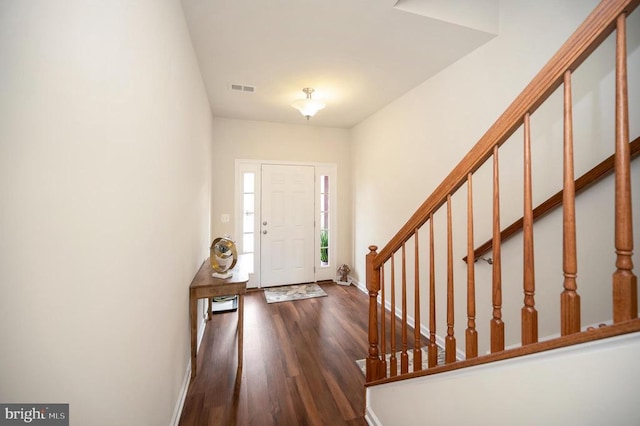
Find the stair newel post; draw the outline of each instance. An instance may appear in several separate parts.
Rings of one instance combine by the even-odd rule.
[[[468,320],[465,339],[466,345],[466,358],[468,359],[477,357],[478,353],[478,338],[475,319],[476,315],[475,292],[475,269],[473,225],[472,180],[472,175],[470,172],[467,177],[467,312]]]
[[[523,224],[523,240],[524,244],[523,249],[523,279],[524,305],[521,310],[521,339],[523,345],[534,343],[538,341],[538,321],[534,298],[535,292],[534,256],[533,243],[533,218],[532,195],[531,160],[530,119],[530,113],[524,114],[524,201]]]
[[[414,233],[415,255],[415,267],[414,290],[414,352],[413,356],[414,362],[413,361],[414,371],[422,370],[422,360],[421,337],[420,301],[419,261],[419,250],[418,229],[416,229]]]
[[[567,70],[564,74],[564,151],[563,172],[564,176],[563,193],[563,259],[564,289],[561,295],[561,335],[567,335],[580,332],[580,297],[577,291],[577,265],[575,201],[574,158],[573,143],[571,71]]]
[[[502,305],[501,272],[501,241],[500,218],[499,187],[499,171],[498,148],[496,145],[493,149],[493,241],[492,246],[493,250],[492,273],[492,306],[493,304],[492,318],[490,324],[491,353],[499,352],[504,350],[504,323],[502,320]]]
[[[438,348],[436,342],[436,318],[435,271],[434,238],[433,213],[431,213],[429,217],[429,298],[429,334],[428,357],[428,367],[430,368],[437,365],[437,354]]]
[[[447,335],[445,339],[445,363],[452,363],[456,361],[456,340],[454,334],[454,323],[455,319],[454,310],[454,288],[453,265],[453,248],[452,225],[451,200],[451,196],[450,193],[447,197]]]
[[[367,289],[369,293],[369,352],[366,363],[366,381],[372,381],[383,377],[380,371],[380,361],[378,347],[378,331],[377,308],[377,297],[379,289],[380,279],[380,269],[373,266],[377,255],[377,246],[373,245],[368,247],[370,251],[366,257],[366,275]]]
[[[616,63],[615,114],[615,153],[614,157],[615,171],[615,234],[616,270],[613,275],[613,321],[617,323],[637,318],[637,278],[633,272],[633,243],[629,139],[629,121],[627,75],[626,22],[626,16],[623,12],[617,19],[616,26]]]

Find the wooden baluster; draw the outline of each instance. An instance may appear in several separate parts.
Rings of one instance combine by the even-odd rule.
[[[615,140],[615,232],[616,270],[613,275],[613,321],[617,323],[637,318],[637,278],[633,272],[633,241],[629,141],[629,122],[627,76],[626,27],[626,17],[624,13],[617,18],[616,45],[616,87]]]
[[[383,379],[386,375],[387,371],[386,346],[386,305],[385,278],[384,263],[381,268],[381,280],[380,284],[381,288],[381,305],[380,312],[381,310],[380,320],[381,326],[380,324],[381,336],[380,344],[381,360],[380,367]]]
[[[530,126],[530,114],[526,113],[524,117],[524,203],[523,226],[523,240],[524,244],[523,251],[524,256],[523,263],[523,277],[524,305],[521,311],[521,339],[523,345],[537,342],[538,338],[538,328],[537,313],[534,300],[535,288],[534,258],[533,239],[533,218],[532,195],[531,161]]]
[[[577,268],[575,206],[574,153],[573,149],[571,71],[567,70],[564,74],[564,154],[563,219],[563,259],[564,289],[561,295],[561,334],[566,335],[580,332],[580,297],[577,292]]]
[[[414,324],[414,350],[413,359],[414,371],[418,371],[422,370],[422,355],[421,342],[420,302],[419,269],[419,252],[418,229],[416,229],[414,234],[415,252],[415,267],[414,290],[415,310],[414,315],[415,319]]]
[[[430,266],[430,281],[429,285],[430,291],[429,302],[430,300],[429,316],[430,314],[429,323],[429,334],[428,357],[428,367],[430,368],[437,365],[437,359],[438,347],[436,341],[436,315],[435,272],[434,249],[433,215],[432,212],[429,217],[430,233],[430,258],[429,262]]]
[[[452,230],[451,203],[451,196],[450,193],[447,197],[447,335],[445,339],[445,363],[451,363],[456,361],[456,340],[454,336],[454,291],[453,268],[453,253]]]
[[[366,257],[366,277],[367,289],[369,293],[369,330],[368,334],[369,344],[369,352],[366,363],[366,378],[367,382],[383,378],[379,370],[380,362],[378,350],[378,334],[377,311],[377,296],[379,289],[380,270],[373,267],[374,261],[377,254],[377,246],[373,245],[368,247],[370,251]]]
[[[390,331],[391,341],[390,356],[389,363],[390,377],[393,377],[397,375],[397,369],[396,344],[396,317],[395,286],[395,253],[391,258],[391,284],[390,288],[391,292],[391,307],[390,318],[391,322],[390,326],[391,330]]]
[[[406,275],[406,262],[405,245],[403,242],[402,247],[402,258],[401,256],[402,264],[402,279],[401,283],[402,289],[402,313],[401,336],[402,340],[401,359],[401,374],[405,374],[408,373],[408,355],[407,350],[408,346],[407,339],[407,306]]]
[[[500,228],[499,180],[498,146],[495,146],[493,150],[493,248],[492,279],[492,292],[493,316],[490,325],[491,353],[498,352],[504,350],[504,324],[502,320],[501,303],[502,305],[501,284],[501,251]]]
[[[474,250],[473,221],[472,188],[472,174],[469,173],[467,179],[468,186],[467,199],[467,260],[467,304],[468,326],[466,330],[466,358],[468,359],[477,357],[478,353],[478,339],[475,321],[476,310],[475,301],[475,276],[474,271],[475,267]]]

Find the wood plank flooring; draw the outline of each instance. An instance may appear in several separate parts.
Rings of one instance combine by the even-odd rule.
[[[262,291],[249,292],[245,298],[244,362],[242,374],[237,376],[237,313],[216,314],[207,325],[198,357],[198,374],[190,385],[180,421],[181,426],[204,425],[364,425],[364,377],[354,361],[365,357],[368,349],[367,331],[368,309],[368,297],[354,286],[344,287],[328,282],[321,285],[329,296],[299,301],[267,304]]]

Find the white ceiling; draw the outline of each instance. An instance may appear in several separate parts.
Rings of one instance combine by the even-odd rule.
[[[331,127],[350,128],[457,60],[494,37],[497,32],[498,0],[182,0],[184,10],[214,116],[233,118]],[[309,121],[289,105],[296,99],[304,98],[303,87],[314,87],[314,96],[328,105]],[[255,93],[231,91],[231,83],[256,86]]]

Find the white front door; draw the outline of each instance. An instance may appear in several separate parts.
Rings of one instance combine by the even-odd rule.
[[[283,165],[266,165],[262,166],[262,186],[260,227],[261,275],[261,285],[264,287],[315,281],[314,268],[315,264],[314,197],[315,170],[313,166]]]

